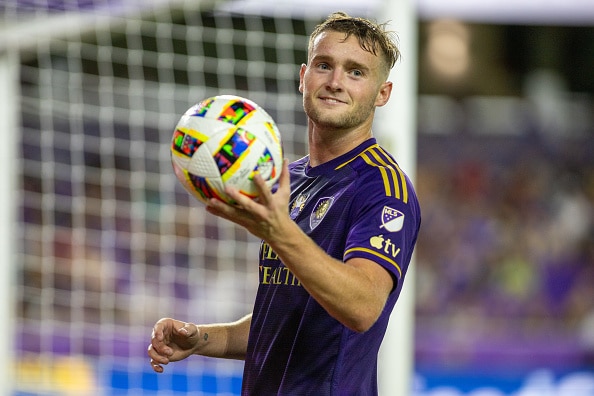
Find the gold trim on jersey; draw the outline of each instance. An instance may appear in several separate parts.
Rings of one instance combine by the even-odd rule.
[[[399,276],[402,276],[402,272],[400,266],[392,259],[374,250],[373,250],[366,248],[360,247],[357,247],[349,249],[344,253],[345,257],[348,253],[355,251],[359,251],[371,254],[376,256],[388,262],[394,266],[397,270],[399,274]]]
[[[381,174],[383,181],[386,196],[393,196],[398,199],[402,199],[404,203],[408,203],[408,193],[405,175],[394,160],[378,144],[374,144],[366,149],[356,156],[341,164],[334,169],[337,170],[345,166],[360,156],[367,164],[378,168]]]

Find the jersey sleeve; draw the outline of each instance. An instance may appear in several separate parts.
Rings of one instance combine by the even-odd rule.
[[[407,269],[417,237],[420,221],[420,214],[417,199],[411,184],[406,178],[407,197],[386,194],[381,178],[373,178],[363,182],[353,208],[353,224],[347,238],[344,255],[344,261],[356,257],[361,257],[374,261],[390,272],[395,280],[395,284],[400,281]]]

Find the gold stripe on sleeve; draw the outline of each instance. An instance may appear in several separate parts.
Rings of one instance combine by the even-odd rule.
[[[382,148],[378,146],[377,148],[379,152],[381,152],[386,159],[390,162],[391,166],[398,174],[401,182],[399,183],[402,188],[403,201],[406,203],[408,202],[408,192],[405,175],[404,174],[398,165]]]
[[[399,274],[399,277],[402,276],[402,272],[400,266],[392,259],[374,250],[373,250],[366,248],[360,247],[357,247],[349,249],[344,253],[345,257],[348,253],[352,252],[357,251],[368,253],[376,256],[388,262],[394,266],[397,270]]]
[[[336,167],[335,171],[347,165],[360,156],[367,164],[378,168],[381,174],[383,180],[386,196],[393,196],[398,199],[402,199],[406,204],[408,201],[408,193],[405,175],[394,160],[377,144],[374,144],[362,152],[357,156],[352,158]]]

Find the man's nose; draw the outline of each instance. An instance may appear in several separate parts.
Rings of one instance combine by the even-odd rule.
[[[339,69],[335,69],[331,74],[328,81],[327,85],[329,90],[334,91],[338,91],[342,89],[343,81],[342,82],[343,74]]]

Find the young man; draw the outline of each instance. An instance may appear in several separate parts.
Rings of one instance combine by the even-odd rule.
[[[382,25],[336,12],[315,29],[310,38],[307,64],[301,65],[299,86],[308,120],[309,155],[289,165],[285,163],[277,190],[272,194],[258,178],[261,195],[255,202],[234,191],[227,191],[238,203],[235,207],[216,200],[209,201],[207,211],[239,224],[261,239],[259,287],[253,313],[231,324],[197,325],[166,318],[155,324],[148,352],[154,371],[163,372],[162,366],[195,354],[215,357],[245,359],[242,395],[377,395],[377,355],[392,310],[400,293],[420,227],[420,210],[413,186],[392,157],[376,143],[371,130],[375,109],[388,101],[393,86],[386,78],[400,54]]]

